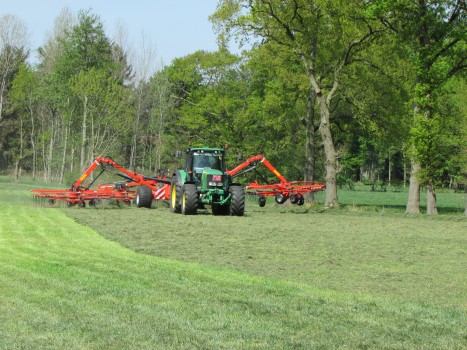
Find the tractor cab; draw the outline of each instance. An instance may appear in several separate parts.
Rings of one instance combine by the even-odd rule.
[[[197,174],[202,173],[205,168],[218,170],[222,171],[223,165],[222,167],[223,160],[221,155],[211,152],[193,152],[193,171]]]
[[[208,175],[221,175],[224,173],[225,165],[225,150],[220,148],[192,148],[187,150],[186,155],[185,169],[188,174],[192,174],[194,182],[199,186],[204,178]]]

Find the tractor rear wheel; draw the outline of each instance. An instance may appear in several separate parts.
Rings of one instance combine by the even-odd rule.
[[[152,191],[151,189],[143,185],[138,187],[137,190],[135,201],[136,206],[139,208],[143,207],[146,208],[151,208],[153,198]]]
[[[170,211],[174,213],[180,213],[181,211],[181,185],[177,183],[177,179],[175,175],[172,179],[171,183],[170,192]]]
[[[230,186],[229,191],[231,195],[231,214],[237,216],[242,216],[244,215],[245,203],[245,193],[243,187],[241,186],[233,185],[235,186]]]
[[[182,214],[185,215],[195,215],[197,214],[198,204],[198,195],[197,191],[196,186],[195,184],[186,184],[182,187],[181,210]]]

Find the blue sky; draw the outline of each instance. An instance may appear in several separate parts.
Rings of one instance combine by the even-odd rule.
[[[45,34],[52,31],[55,19],[64,7],[68,7],[74,15],[81,9],[91,9],[92,13],[100,16],[104,24],[109,37],[113,36],[117,22],[123,22],[132,41],[137,48],[143,32],[145,37],[155,43],[158,59],[168,65],[174,57],[181,57],[201,49],[211,51],[217,50],[216,38],[208,18],[216,9],[217,0],[94,0],[0,0],[0,15],[7,14],[13,14],[17,16],[27,25],[30,35],[31,50],[35,50],[45,42]]]

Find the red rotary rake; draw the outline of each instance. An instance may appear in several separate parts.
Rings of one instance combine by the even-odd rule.
[[[247,191],[251,194],[259,196],[258,202],[261,207],[264,207],[266,203],[266,197],[270,196],[274,196],[277,203],[282,204],[289,198],[292,204],[304,205],[304,194],[314,192],[325,190],[325,183],[309,181],[294,181],[290,182],[282,175],[278,171],[263,155],[257,155],[249,158],[244,162],[228,172],[233,177],[239,176],[249,171],[256,169],[259,164],[264,164],[280,181],[280,182],[272,184],[267,183],[267,180],[263,178],[266,184],[259,184],[257,181],[253,182],[246,186]]]
[[[60,190],[40,189],[32,190],[34,199],[39,201],[46,200],[52,205],[57,201],[61,201],[66,203],[70,206],[77,205],[84,207],[87,201],[91,205],[95,205],[99,200],[110,199],[126,203],[130,203],[134,199],[138,207],[150,207],[153,199],[156,200],[169,199],[170,193],[170,180],[163,177],[147,177],[137,173],[128,170],[118,164],[109,157],[98,157],[70,188],[65,190]],[[95,182],[105,171],[109,171],[118,176],[123,177],[125,181],[106,184],[99,184],[95,190],[90,188]],[[101,170],[88,185],[83,185],[83,181],[90,176],[93,171],[101,165]],[[139,185],[137,190],[131,189]],[[112,169],[118,170],[116,173]]]
[[[84,207],[88,203],[94,206],[99,200],[110,199],[129,204],[134,200],[137,206],[150,208],[153,200],[170,200],[171,180],[165,177],[148,177],[128,170],[118,164],[109,157],[98,157],[70,188],[65,190],[36,189],[32,190],[34,199],[40,201],[47,200],[50,205],[58,201],[64,202],[70,206],[77,205]],[[246,186],[247,193],[258,196],[259,205],[264,208],[267,196],[274,196],[277,203],[282,204],[290,199],[291,204],[304,205],[304,194],[325,190],[325,184],[320,182],[304,181],[289,181],[262,155],[257,155],[249,158],[241,164],[231,170],[225,172],[232,177],[237,177],[257,168],[259,164],[263,164],[279,179],[278,183],[268,183],[266,179],[259,174],[266,184],[260,184],[256,181]],[[119,182],[98,184],[96,189],[90,188],[105,171],[110,172],[125,179]],[[101,165],[101,170],[88,185],[82,183]]]

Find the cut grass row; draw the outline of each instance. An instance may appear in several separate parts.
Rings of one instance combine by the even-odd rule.
[[[375,292],[368,290],[328,288],[313,282],[279,275],[271,277],[261,271],[244,272],[242,267],[210,261],[202,264],[135,252],[120,246],[129,242],[122,238],[124,232],[136,239],[142,236],[148,245],[166,244],[160,237],[174,235],[174,248],[201,251],[198,247],[187,248],[194,237],[205,242],[205,248],[219,240],[224,241],[224,251],[215,248],[206,255],[227,255],[226,262],[234,255],[228,250],[242,243],[259,251],[245,258],[267,267],[270,256],[276,256],[275,270],[280,270],[281,248],[268,253],[269,246],[261,248],[271,237],[267,232],[274,232],[268,221],[274,215],[284,224],[279,232],[290,237],[295,230],[287,225],[303,217],[313,221],[316,215],[277,212],[273,215],[249,210],[245,218],[226,218],[201,215],[194,218],[168,214],[166,209],[68,209],[66,213],[87,224],[96,227],[99,233],[68,218],[61,209],[32,207],[29,192],[0,184],[0,322],[2,329],[0,336],[0,348],[69,349],[85,348],[106,349],[136,348],[167,349],[221,348],[242,349],[326,348],[461,349],[465,346],[465,315],[458,298],[451,296],[439,303],[431,300],[420,302],[415,299]],[[464,240],[445,244],[435,239],[432,249],[442,248],[443,252],[453,244],[465,244]],[[329,256],[341,255],[344,263],[349,260],[341,248],[334,250],[328,247]],[[441,221],[465,229],[463,220]],[[457,256],[459,269],[465,268],[465,256],[461,253]],[[249,232],[250,240],[237,240],[241,230]],[[119,243],[104,238],[113,229],[121,234],[111,237]],[[342,230],[359,224],[344,219]],[[427,269],[441,264],[432,260],[426,260]],[[332,275],[333,267],[328,266],[319,273]],[[455,285],[456,292],[465,293],[465,286]],[[446,274],[452,275],[451,263],[447,263]],[[334,221],[349,215],[330,215]],[[217,238],[211,230],[222,227]],[[282,249],[287,250],[303,242],[296,242]],[[337,232],[323,232],[322,239]],[[254,238],[261,231],[265,241]],[[397,255],[392,246],[386,253]],[[379,250],[371,243],[367,249]],[[420,231],[413,244],[424,233]],[[340,243],[344,247],[350,243],[345,241]],[[277,247],[285,242],[277,241]],[[434,238],[428,234],[427,241]],[[347,272],[356,267],[349,266]]]
[[[83,224],[94,228],[105,237],[137,252],[184,261],[215,265],[265,276],[334,290],[437,305],[467,308],[465,277],[467,265],[465,250],[466,246],[467,218],[450,216],[434,218],[430,217],[387,214],[337,212],[309,213],[306,208],[282,207],[261,208],[248,206],[245,217],[225,217],[213,216],[207,210],[196,216],[175,215],[162,205],[156,209],[123,208],[119,210],[109,210],[102,208],[81,210],[77,208],[65,209],[66,214]]]

